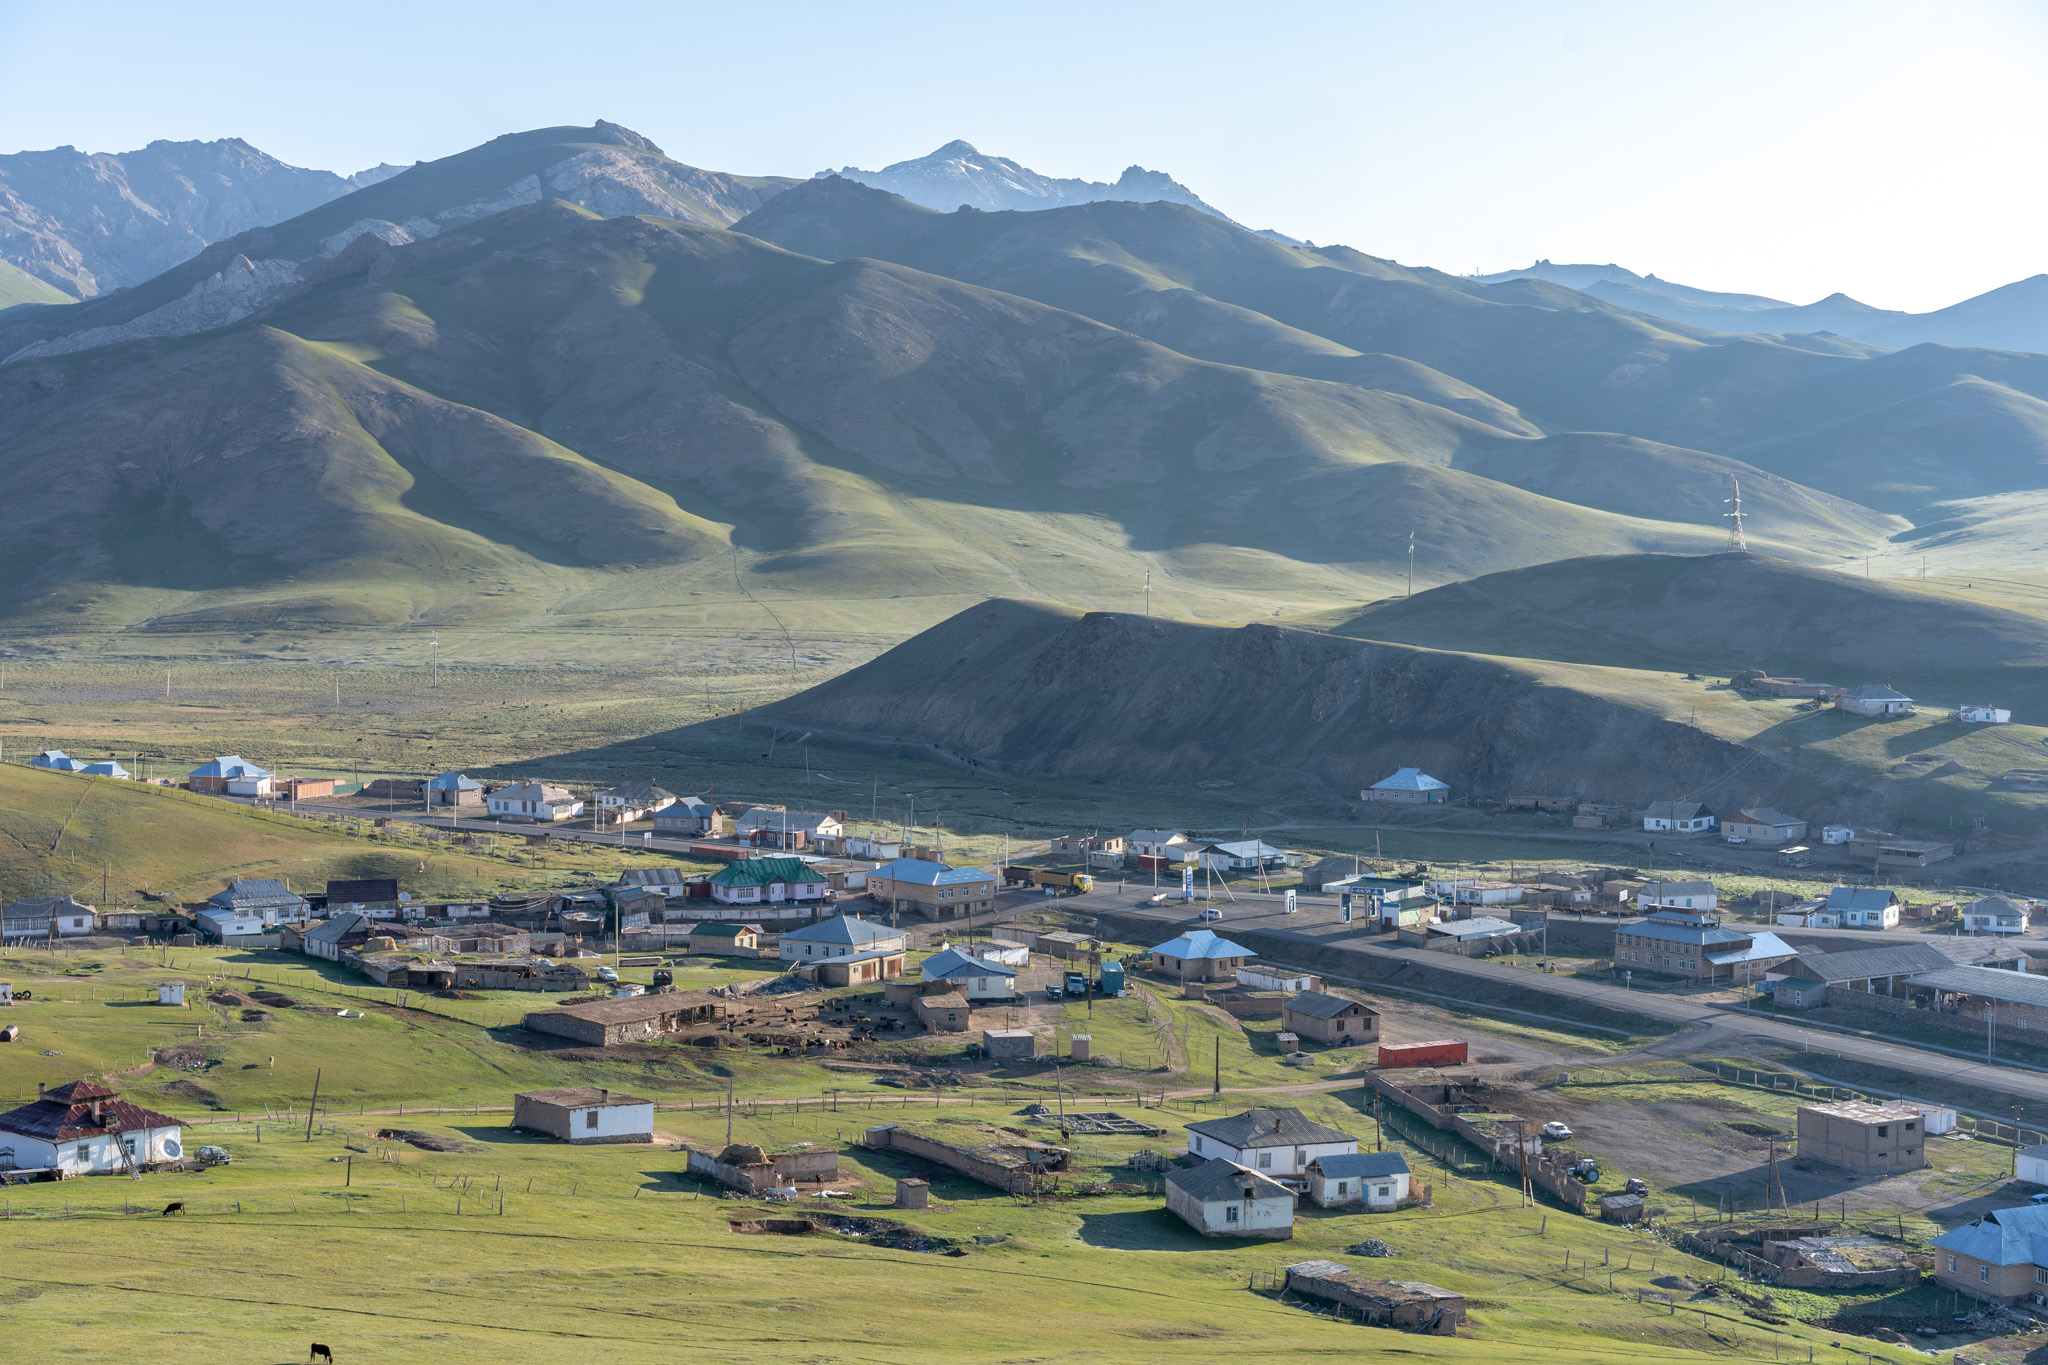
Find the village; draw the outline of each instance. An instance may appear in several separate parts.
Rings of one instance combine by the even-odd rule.
[[[650,781],[590,791],[444,775],[366,784],[355,808],[548,839],[577,818],[621,841],[637,827],[674,859],[596,884],[456,901],[414,895],[398,878],[333,880],[318,888],[239,877],[203,902],[100,908],[72,894],[16,898],[0,914],[16,980],[0,981],[0,1046],[59,1060],[76,1049],[56,1011],[80,1009],[76,973],[123,966],[91,1000],[186,1041],[151,1046],[149,1063],[47,1081],[0,1118],[0,1185],[23,1196],[82,1177],[206,1177],[215,1191],[248,1169],[250,1122],[207,1083],[287,1021],[487,1018],[497,1040],[576,1082],[470,1094],[531,1150],[667,1146],[675,1158],[657,1187],[732,1201],[731,1231],[947,1241],[904,1229],[995,1194],[1046,1209],[1080,1196],[1116,1200],[1144,1246],[1309,1244],[1247,1270],[1249,1288],[1338,1320],[1433,1336],[1479,1331],[1494,1286],[1435,1257],[1402,1261],[1381,1228],[1415,1229],[1504,1187],[1540,1224],[1575,1218],[1690,1268],[1639,1287],[1633,1301],[1789,1325],[1774,1292],[1822,1293],[1861,1310],[1876,1341],[2024,1341],[2048,1263],[2048,1144],[1995,1083],[1944,1087],[1942,1057],[2047,1062],[2048,994],[2031,966],[2040,907],[2016,893],[1932,896],[1880,875],[1944,860],[1953,849],[1754,807],[1720,813],[1677,799],[1634,811],[1531,795],[1504,804],[1638,829],[1667,848],[1757,845],[1792,867],[1839,849],[1844,885],[1724,896],[1711,876],[1558,864],[1474,876],[1163,827],[1061,834],[985,865],[948,862],[943,843],[824,810],[677,795]],[[1669,1049],[1655,1003],[1907,1044],[1928,1064],[1837,1081],[1797,1064]],[[318,1078],[341,1061],[322,1044],[304,1103],[263,1102],[273,1133],[286,1112],[313,1138],[341,1133],[344,1160],[403,1167],[415,1118],[374,1129]],[[190,772],[183,790],[233,801],[352,799],[228,755]],[[1458,798],[1448,783],[1406,766],[1358,794],[1365,809],[1439,806]],[[122,1077],[178,1074],[165,1095],[208,1095],[214,1112],[178,1117],[152,1108]],[[1636,1094],[1664,1096],[1666,1119],[1617,1122]],[[1695,1096],[1723,1094],[1740,1121],[1698,1121]],[[50,750],[35,766],[117,781]],[[1586,1278],[1566,1250],[1560,1282]]]

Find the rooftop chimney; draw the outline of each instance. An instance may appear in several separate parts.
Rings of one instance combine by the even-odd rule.
[[[600,1103],[608,1102],[609,1091],[605,1088],[599,1088]]]
[[[45,1096],[46,1090],[46,1086],[44,1082],[38,1081],[38,1096],[39,1100]]]

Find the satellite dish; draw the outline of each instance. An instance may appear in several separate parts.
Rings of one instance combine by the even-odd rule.
[[[411,898],[409,893],[401,891],[398,895],[399,902],[404,903],[409,902]]]

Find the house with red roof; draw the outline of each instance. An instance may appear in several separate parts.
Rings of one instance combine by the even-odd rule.
[[[0,1169],[53,1170],[64,1176],[129,1173],[183,1157],[181,1121],[122,1100],[117,1091],[83,1080],[39,1091],[38,1100],[0,1114]]]

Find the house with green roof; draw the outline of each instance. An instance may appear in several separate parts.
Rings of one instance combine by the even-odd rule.
[[[770,857],[741,860],[731,863],[709,879],[713,900],[730,904],[760,904],[790,901],[823,901],[829,898],[832,889],[825,874],[797,857]]]

